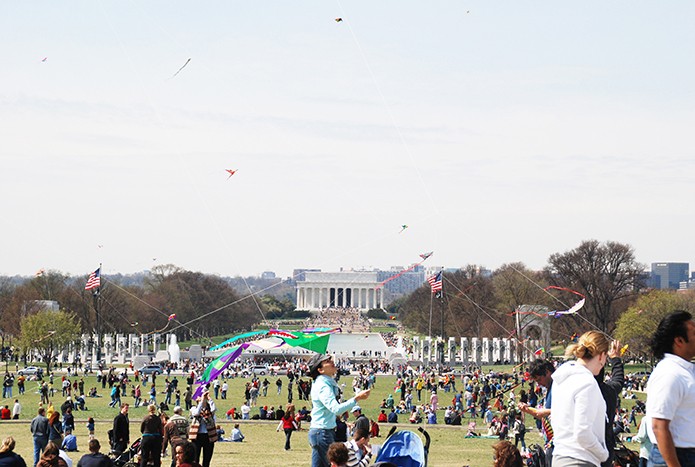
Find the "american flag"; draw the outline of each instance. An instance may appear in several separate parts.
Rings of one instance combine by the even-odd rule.
[[[100,268],[98,268],[98,269],[91,273],[89,277],[85,286],[85,290],[89,290],[100,287]]]
[[[433,293],[440,292],[442,289],[442,271],[439,271],[439,272],[429,277],[427,280],[431,287],[431,292]]]

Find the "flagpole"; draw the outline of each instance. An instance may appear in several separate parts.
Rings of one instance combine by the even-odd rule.
[[[96,343],[97,346],[96,353],[97,362],[95,362],[97,368],[101,359],[101,330],[100,295],[100,289],[101,285],[99,285],[93,293],[93,297],[94,305],[96,316],[96,332],[97,336]],[[101,276],[102,263],[99,263],[99,275]]]
[[[429,321],[429,325],[428,336],[431,337],[432,335],[432,330],[431,332],[432,326],[432,322],[433,302],[433,293],[431,293],[430,308]]]

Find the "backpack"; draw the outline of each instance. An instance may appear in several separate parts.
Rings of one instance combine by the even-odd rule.
[[[535,444],[529,447],[529,456],[527,460],[527,467],[545,467],[545,453],[542,447],[537,444]]]

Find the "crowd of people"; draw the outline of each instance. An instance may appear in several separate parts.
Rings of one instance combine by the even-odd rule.
[[[290,450],[293,432],[306,429],[312,451],[312,466],[339,465],[347,451],[347,465],[367,465],[371,457],[370,439],[379,435],[382,424],[413,423],[460,425],[466,427],[466,437],[493,436],[515,448],[523,456],[531,455],[524,437],[533,423],[543,436],[546,466],[613,466],[617,436],[634,429],[629,439],[641,442],[641,459],[654,465],[695,465],[692,410],[695,405],[695,373],[691,361],[695,356],[695,324],[688,312],[674,312],[662,319],[652,340],[653,353],[660,361],[649,378],[642,374],[624,375],[620,343],[597,331],[588,331],[565,349],[566,362],[539,359],[505,374],[469,367],[455,373],[446,368],[401,366],[392,369],[379,358],[352,365],[352,391],[339,381],[340,365],[330,355],[316,354],[307,362],[301,359],[281,362],[287,378],[249,374],[240,408],[230,405],[225,408],[228,420],[250,419],[273,420],[285,435],[285,449]],[[245,438],[237,424],[228,439],[218,423],[218,405],[227,399],[227,379],[239,376],[234,365],[196,399],[190,391],[201,367],[192,366],[184,377],[161,375],[157,391],[157,375],[146,376],[126,369],[108,369],[99,374],[99,384],[110,393],[110,405],[119,411],[114,419],[110,445],[116,453],[130,450],[129,403],[123,401],[129,391],[135,405],[146,404],[149,409],[140,426],[142,462],[152,461],[158,467],[165,452],[171,453],[171,465],[186,465],[182,459],[192,451],[191,465],[210,467],[217,441],[243,442]],[[51,374],[37,384],[43,400],[31,424],[34,446],[34,465],[62,465],[59,460],[77,450],[74,412],[85,409],[85,379],[66,375],[58,380]],[[374,414],[364,414],[359,402],[368,398],[382,371],[393,371],[397,378],[392,390]],[[90,420],[89,458],[77,465],[100,465],[99,443],[94,437],[94,420]],[[0,465],[21,465],[13,453],[15,441],[8,437],[0,450]],[[258,401],[272,391],[287,395],[287,404],[277,408]],[[18,418],[23,411],[18,398],[13,406],[0,407],[0,419]],[[517,458],[506,444],[497,444],[495,458]],[[628,404],[645,385],[648,396],[646,405]],[[8,372],[3,388],[12,388],[20,381]],[[141,386],[153,388],[148,397],[136,391]],[[52,404],[55,396],[65,398],[58,408]],[[646,411],[640,425],[637,414]]]
[[[306,328],[319,328],[324,327],[331,328],[340,327],[343,332],[368,332],[370,329],[370,324],[367,318],[363,316],[362,312],[358,308],[350,307],[328,307],[319,311],[313,316],[305,321]]]

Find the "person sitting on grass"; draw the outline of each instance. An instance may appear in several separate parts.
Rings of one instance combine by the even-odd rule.
[[[77,437],[73,434],[71,429],[67,429],[65,433],[66,434],[61,446],[62,449],[69,452],[74,452],[78,451],[77,442]]]
[[[234,442],[243,442],[244,438],[245,438],[243,434],[241,433],[239,424],[235,424],[233,429],[231,433],[231,441]]]

